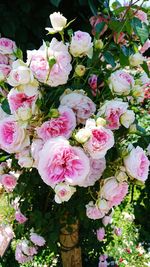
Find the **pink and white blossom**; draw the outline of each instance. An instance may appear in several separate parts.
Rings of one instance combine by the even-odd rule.
[[[0,178],[0,182],[4,187],[7,192],[12,192],[16,186],[17,184],[17,180],[15,176],[11,174],[2,174]]]
[[[113,72],[109,78],[109,86],[112,92],[117,95],[127,95],[131,92],[130,91],[134,84],[134,80],[132,76],[128,73],[126,71],[120,70],[116,70],[118,71]]]
[[[0,53],[5,55],[6,54],[13,54],[16,50],[16,46],[15,42],[7,38],[0,38]]]
[[[15,218],[18,223],[23,224],[29,219],[21,213],[20,209],[19,209],[17,210],[16,210],[15,214]]]
[[[61,137],[57,137],[49,140],[44,144],[43,148],[40,152],[39,155],[39,159],[38,170],[40,175],[44,182],[52,187],[52,188],[57,184],[61,182],[66,182],[71,185],[79,185],[85,180],[87,175],[88,175],[90,168],[89,159],[81,148],[71,146],[67,140],[65,138]]]
[[[75,57],[82,57],[87,55],[90,58],[92,58],[93,50],[93,45],[91,37],[88,32],[76,31],[72,37],[70,45],[70,53]]]
[[[60,183],[57,185],[56,186],[54,190],[55,190],[55,202],[59,204],[63,202],[67,202],[72,196],[76,191],[75,187],[69,185],[65,183]]]
[[[124,102],[118,99],[113,99],[115,100],[106,101],[102,107],[100,109],[97,115],[98,116],[104,116],[104,117],[107,122],[107,128],[114,130],[119,129],[120,125],[120,119],[121,115],[122,115],[127,112],[128,104],[127,102]],[[133,120],[134,119],[130,120],[133,121]],[[133,119],[133,116],[132,117]],[[125,122],[124,123],[125,125]]]
[[[98,241],[102,241],[104,239],[105,235],[105,231],[104,227],[99,228],[96,232],[97,233],[97,237]]]
[[[131,178],[134,178],[140,181],[145,182],[148,177],[149,167],[150,163],[147,156],[146,155],[144,151],[141,147],[137,146],[135,149],[133,146],[133,148],[127,157],[124,158],[124,162],[127,173]]]
[[[29,137],[27,134],[26,130],[17,123],[12,116],[7,117],[9,118],[5,118],[1,121],[0,122],[0,145],[1,149],[2,149],[9,153],[16,153],[21,151],[27,146],[29,146],[30,142]]]
[[[67,23],[67,19],[61,14],[59,13],[61,12],[55,12],[50,15],[50,20],[52,27],[53,28],[46,28],[46,30],[47,30],[51,33],[61,32],[65,27]]]
[[[125,182],[118,183],[115,177],[112,177],[105,179],[104,184],[101,190],[101,197],[102,197],[108,201],[109,205],[110,209],[111,208],[120,204],[128,192],[128,184]]]
[[[86,152],[88,152],[93,159],[99,159],[104,158],[108,150],[114,146],[114,136],[111,130],[107,129],[102,126],[98,126],[100,127],[96,127],[91,130],[91,135],[90,139],[86,142],[85,142],[83,146]]]
[[[41,236],[35,233],[31,233],[30,235],[30,239],[32,242],[33,243],[36,245],[40,247],[45,245],[45,241],[46,242],[44,238]]]
[[[99,209],[93,202],[94,201],[90,201],[86,206],[86,216],[89,218],[94,220],[103,218],[105,214],[106,213],[102,213]]]
[[[60,104],[64,106],[67,106],[73,110],[76,115],[77,121],[77,123],[80,123],[85,124],[86,120],[91,117],[91,115],[95,113],[96,109],[96,105],[94,103],[90,98],[85,95],[83,90],[81,90],[73,92],[71,90],[67,90],[61,97],[60,100]]]
[[[76,118],[74,112],[69,108],[64,106],[60,106],[58,109],[59,113],[60,114],[58,118],[53,118],[48,121],[44,122],[38,129],[37,127],[37,133],[39,137],[45,141],[46,141],[53,137],[62,136],[66,137],[68,139],[71,135],[76,126]]]
[[[4,64],[0,64],[0,81],[4,81],[7,77],[9,74],[11,70],[11,67],[8,65]]]

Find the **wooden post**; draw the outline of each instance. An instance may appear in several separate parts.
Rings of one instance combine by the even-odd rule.
[[[71,233],[67,231],[67,227],[63,227],[61,230],[60,237],[61,251],[61,255],[63,266],[64,267],[82,267],[81,249],[78,245],[79,237],[79,225],[78,221],[74,224],[68,226],[72,228],[72,232]]]

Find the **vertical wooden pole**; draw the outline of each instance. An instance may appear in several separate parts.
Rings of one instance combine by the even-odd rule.
[[[81,249],[78,245],[79,237],[79,225],[78,220],[76,223],[69,226],[70,227],[72,228],[72,232],[71,233],[67,231],[66,227],[63,227],[61,230],[60,238],[61,250],[61,255],[63,266],[64,267],[82,267],[82,260],[81,253]]]

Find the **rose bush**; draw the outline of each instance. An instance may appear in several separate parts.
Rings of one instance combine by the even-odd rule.
[[[149,85],[149,59],[143,56],[142,51],[147,50],[148,36],[148,30],[146,13],[142,13],[131,3],[127,5],[114,9],[111,16],[101,17],[97,16],[91,19],[93,38],[88,32],[67,30],[70,24],[64,16],[56,12],[50,16],[52,28],[46,28],[49,34],[60,33],[60,39],[52,38],[49,43],[43,41],[43,45],[37,50],[27,51],[27,60],[18,57],[16,44],[12,41],[1,37],[0,42],[1,94],[0,127],[0,135],[1,161],[5,161],[1,167],[0,181],[4,194],[8,194],[12,211],[9,221],[13,224],[13,228],[16,235],[13,245],[16,260],[21,264],[32,260],[35,255],[42,250],[37,247],[47,246],[56,251],[62,245],[59,241],[59,236],[63,227],[69,228],[79,220],[81,226],[81,244],[84,254],[88,255],[87,251],[92,240],[96,240],[93,250],[98,264],[99,253],[105,249],[107,237],[111,237],[112,233],[110,225],[113,215],[113,209],[120,204],[129,192],[131,185],[144,184],[148,177],[149,160],[146,150],[149,143],[149,130],[146,124],[142,127],[140,123],[140,116],[144,116],[147,123],[149,115],[148,111],[149,99],[147,95],[147,89]],[[107,257],[100,256],[99,267],[107,263]],[[97,247],[98,241],[102,242],[102,248]],[[23,231],[18,231],[20,223]],[[6,73],[3,66],[10,70]],[[118,30],[118,20],[121,26]],[[144,37],[141,32],[144,27]]]

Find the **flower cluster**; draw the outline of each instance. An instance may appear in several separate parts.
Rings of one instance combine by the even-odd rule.
[[[73,32],[69,42],[64,41],[64,30],[68,26],[66,18],[59,13],[50,14],[52,28],[46,28],[51,33],[60,33],[62,40],[53,39],[49,42],[44,42],[38,50],[27,51],[27,62],[15,57],[16,46],[14,42],[4,38],[0,38],[0,78],[3,96],[0,111],[0,148],[15,162],[22,173],[29,171],[31,177],[33,169],[37,170],[43,182],[52,189],[54,193],[52,200],[59,204],[66,202],[76,197],[76,193],[83,188],[87,188],[86,216],[92,220],[101,219],[104,226],[112,222],[112,209],[121,203],[128,192],[129,183],[145,182],[148,177],[149,161],[144,149],[138,145],[129,144],[128,137],[137,122],[136,109],[137,105],[142,106],[148,82],[148,74],[142,70],[141,65],[146,63],[147,59],[142,54],[149,46],[149,40],[144,45],[140,51],[130,54],[128,60],[128,66],[124,66],[117,60],[117,65],[109,63],[106,57],[105,44],[99,39],[107,30],[109,26],[108,20],[102,17],[90,18],[93,28],[94,40],[88,32],[79,31]],[[16,259],[20,264],[31,260],[38,250],[38,246],[43,246],[45,242],[43,238],[32,232],[30,240],[24,240],[17,244],[16,251]],[[7,167],[7,163],[1,163],[0,168],[0,182],[9,194],[16,188],[20,181]],[[126,45],[125,33],[120,33],[119,37],[114,30],[113,35],[113,44],[121,47]],[[15,218],[18,223],[25,223],[29,218],[22,214],[19,205],[14,205]],[[100,242],[105,238],[105,227],[97,229],[97,237]],[[148,22],[139,9],[135,16],[143,22]],[[107,266],[106,255],[100,257],[99,266]],[[98,35],[96,24],[105,23],[102,30]],[[95,55],[97,55],[98,63],[95,68]],[[102,71],[99,69],[102,63]],[[99,82],[99,74],[102,78]],[[117,229],[115,234],[119,235]],[[84,62],[85,66],[80,63]]]

